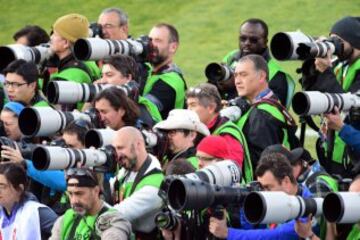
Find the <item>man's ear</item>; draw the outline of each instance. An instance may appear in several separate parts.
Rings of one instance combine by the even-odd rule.
[[[173,54],[175,54],[179,45],[177,42],[173,42],[169,44],[169,52]]]
[[[208,109],[209,113],[213,114],[214,113],[215,113],[216,108],[216,104],[213,102],[209,104],[206,108]]]

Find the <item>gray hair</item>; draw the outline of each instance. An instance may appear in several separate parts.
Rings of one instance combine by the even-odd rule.
[[[119,24],[122,25],[128,25],[128,15],[123,10],[119,8],[111,7],[112,8],[107,8],[102,11],[101,14],[116,13],[118,16],[120,21]]]

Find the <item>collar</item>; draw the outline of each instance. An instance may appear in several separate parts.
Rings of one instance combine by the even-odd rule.
[[[261,100],[262,99],[267,99],[271,98],[274,94],[270,88],[268,88],[258,94],[255,98],[255,102],[257,102]]]
[[[172,161],[179,158],[188,158],[194,156],[195,156],[196,152],[196,148],[193,146],[191,147],[190,147],[177,153],[173,154],[169,154],[168,159],[170,159],[170,161]]]
[[[59,72],[64,68],[69,65],[72,64],[73,61],[76,61],[75,56],[74,58],[73,54],[70,54],[64,58],[60,60],[59,59],[58,66],[58,70]]]

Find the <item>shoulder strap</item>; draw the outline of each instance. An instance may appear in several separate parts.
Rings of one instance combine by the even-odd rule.
[[[68,236],[67,239],[74,239],[75,233],[78,226],[82,218],[80,215],[76,215],[75,219],[73,223]]]
[[[322,175],[330,176],[327,172],[323,171],[318,171],[320,172],[316,172],[311,175],[305,182],[305,184],[307,187],[311,185],[315,182],[316,178]]]
[[[146,170],[147,170],[151,163],[151,159],[149,155],[148,154],[147,158],[141,167],[135,178],[134,183],[133,181],[132,187],[130,191],[129,196],[133,193],[136,187],[141,180],[145,175]]]
[[[284,117],[286,121],[286,124],[290,126],[296,126],[296,123],[294,119],[290,114],[285,107],[281,105],[278,101],[271,99],[261,99],[261,100],[255,103],[254,102],[254,107],[255,107],[263,103],[267,103],[271,105],[276,107],[282,114]]]

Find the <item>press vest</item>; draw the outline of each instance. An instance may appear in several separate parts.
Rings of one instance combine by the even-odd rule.
[[[231,121],[227,121],[217,128],[215,130],[212,134],[215,135],[229,134],[239,141],[242,145],[245,155],[244,154],[243,169],[244,175],[242,180],[246,183],[253,181],[253,172],[251,160],[249,151],[246,139],[243,134],[241,129],[232,122]]]
[[[61,231],[61,240],[76,239],[86,240],[101,239],[95,233],[95,224],[99,215],[99,214],[93,216],[89,216],[81,217],[81,220],[77,223],[77,227],[74,233],[74,236],[69,236],[74,223],[76,224],[76,218],[81,216],[77,215],[74,210],[70,208],[65,213],[63,217],[63,223]],[[116,211],[111,209],[107,209],[107,210],[103,212],[111,211]]]
[[[146,82],[144,88],[143,95],[145,96],[146,94],[150,92],[156,82],[160,80],[164,82],[168,85],[174,90],[176,95],[174,107],[180,109],[184,108],[186,84],[183,78],[181,73],[176,69],[172,67],[171,67],[158,74],[152,74],[154,75],[149,74],[149,77]]]
[[[342,63],[339,64],[335,67],[334,72],[338,81],[341,85],[345,92],[348,92],[350,87],[352,84],[355,78],[357,72],[360,71],[360,58],[354,63],[348,67],[347,71],[344,71],[344,67]],[[334,147],[331,159],[335,162],[339,164],[341,164],[345,162],[346,161],[345,150],[346,145],[344,141],[339,137],[339,133],[337,131],[335,132]],[[349,164],[350,160],[348,158],[346,164]]]

